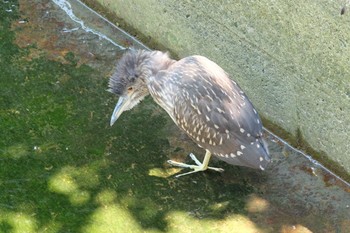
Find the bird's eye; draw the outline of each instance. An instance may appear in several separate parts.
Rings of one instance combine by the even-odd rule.
[[[133,87],[127,87],[129,88],[126,90],[131,91],[133,90]]]

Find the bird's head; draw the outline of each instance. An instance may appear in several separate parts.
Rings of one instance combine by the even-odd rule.
[[[108,91],[120,97],[112,114],[110,123],[111,127],[123,112],[131,109],[135,106],[149,94],[147,86],[147,78],[156,74],[160,70],[165,68],[171,60],[166,53],[156,51],[152,52],[144,50],[130,50],[125,53],[119,61],[113,74],[110,78]]]
[[[116,67],[115,71],[110,78],[109,83],[109,87],[108,91],[120,97],[116,105],[111,118],[110,125],[112,126],[119,117],[123,112],[131,109],[147,96],[149,94],[146,83],[145,84],[146,77],[150,75],[147,63],[149,62],[149,52],[145,51],[140,51],[130,50],[125,53],[119,61]]]

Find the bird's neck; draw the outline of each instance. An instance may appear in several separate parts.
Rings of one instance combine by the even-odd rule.
[[[160,71],[168,69],[175,61],[176,63],[176,61],[170,58],[167,53],[166,53],[159,51],[154,51],[150,53],[149,62],[150,62],[149,67],[153,75],[157,74]]]

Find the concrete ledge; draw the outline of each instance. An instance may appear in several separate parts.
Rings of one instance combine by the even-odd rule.
[[[340,164],[350,174],[350,14],[340,15],[340,10],[343,6],[337,1],[318,0],[302,1],[234,1],[187,1],[183,0],[175,1],[135,0],[124,1],[120,0],[88,0],[100,3],[109,11],[114,13],[132,27],[154,41],[173,51],[180,57],[196,54],[207,56],[225,69],[240,84],[264,118],[277,125],[296,137],[300,134],[315,151],[325,153],[331,160]]]

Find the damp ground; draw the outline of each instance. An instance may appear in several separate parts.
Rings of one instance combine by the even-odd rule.
[[[180,132],[164,111],[148,98],[132,111],[124,113],[113,127],[109,127],[109,120],[117,99],[106,91],[109,76],[126,46],[141,48],[141,44],[76,1],[44,0],[0,0],[0,204],[0,232],[231,232],[326,232],[343,233],[350,232],[350,188],[347,183],[328,171],[319,163],[291,148],[278,138],[266,133],[273,161],[270,167],[264,172],[229,165],[214,159],[211,164],[226,169],[223,173],[205,172],[179,178],[173,176],[182,170],[170,166],[165,162],[169,159],[190,162],[187,155],[192,151],[201,158],[205,153]]]

